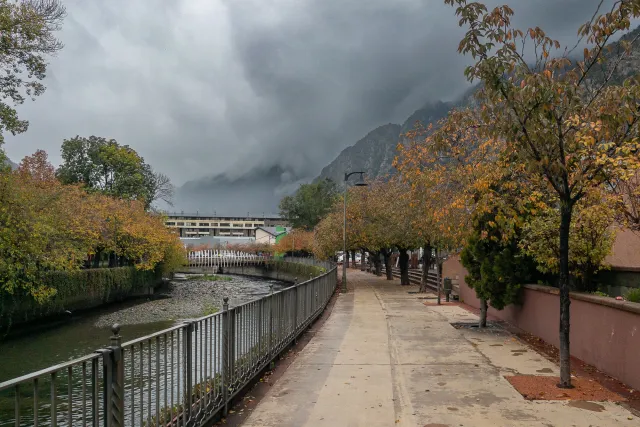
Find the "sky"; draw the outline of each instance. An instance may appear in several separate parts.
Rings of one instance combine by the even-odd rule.
[[[30,121],[29,131],[16,137],[7,136],[4,148],[14,162],[38,149],[47,150],[54,165],[60,163],[60,145],[65,138],[94,135],[112,138],[137,150],[155,170],[167,174],[178,187],[189,180],[221,174],[233,180],[259,170],[280,167],[298,179],[311,179],[343,149],[376,127],[391,122],[400,123],[428,101],[455,99],[468,87],[462,72],[469,60],[455,52],[462,33],[452,8],[437,0],[65,0],[68,16],[59,35],[66,47],[51,61],[45,82],[48,90],[34,102],[26,101],[18,110],[21,117]],[[574,41],[577,27],[589,18],[599,0],[506,0],[514,10],[518,27],[540,26],[552,37],[568,42]]]

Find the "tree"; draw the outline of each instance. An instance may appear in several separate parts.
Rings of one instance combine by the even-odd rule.
[[[537,281],[538,276],[534,260],[523,252],[519,246],[521,230],[502,229],[500,222],[505,216],[498,208],[492,212],[487,212],[476,215],[473,226],[473,231],[461,253],[461,262],[469,273],[465,278],[466,283],[474,289],[481,303],[481,312],[479,322],[480,327],[486,326],[488,304],[499,310],[510,304],[516,302],[522,285]]]
[[[306,256],[312,253],[313,249],[313,232],[299,229],[293,229],[280,239],[275,245],[275,251],[279,253],[288,253],[296,256],[301,255]]]
[[[500,169],[495,166],[503,145],[498,141],[485,139],[481,133],[479,117],[475,111],[468,109],[458,111],[454,110],[445,118],[439,121],[435,127],[431,123],[425,129],[420,123],[408,135],[410,142],[409,146],[398,145],[398,155],[394,163],[404,181],[411,185],[410,205],[417,211],[413,228],[422,238],[424,248],[423,273],[421,290],[426,291],[428,267],[431,263],[432,250],[436,249],[437,270],[440,271],[440,261],[439,250],[456,249],[462,247],[471,229],[471,220],[475,212],[483,208],[483,196],[492,183],[500,177]]]
[[[164,201],[168,206],[173,206],[173,198],[175,189],[168,176],[161,173],[155,173],[149,165],[143,163],[143,174],[145,183],[144,185],[148,192],[145,198],[147,210],[153,201]]]
[[[626,180],[633,176],[638,167],[638,124],[640,116],[636,101],[640,94],[640,87],[635,75],[626,79],[622,85],[612,85],[611,80],[618,66],[640,35],[620,42],[618,52],[605,57],[606,45],[616,35],[630,27],[631,19],[640,16],[640,7],[637,1],[617,1],[608,13],[600,14],[598,9],[591,20],[579,28],[577,46],[585,43],[584,60],[572,60],[574,49],[569,46],[557,58],[561,44],[550,38],[538,27],[525,32],[511,26],[513,11],[507,6],[497,7],[490,11],[481,3],[464,0],[444,0],[448,5],[457,6],[456,13],[460,18],[460,25],[469,27],[459,46],[459,53],[471,55],[475,62],[464,71],[470,81],[481,80],[482,87],[477,94],[487,137],[505,141],[527,167],[527,174],[535,184],[543,184],[557,195],[560,215],[559,228],[560,350],[560,387],[571,388],[570,357],[569,265],[570,231],[575,204],[592,188],[601,186],[613,177]],[[609,65],[605,73],[597,73],[606,58]],[[529,43],[533,44],[533,59],[525,53]]]
[[[164,226],[164,221],[160,216],[146,212],[141,201],[117,199],[97,192],[87,192],[85,187],[78,184],[63,185],[56,177],[44,151],[39,150],[32,156],[26,157],[15,172],[6,171],[0,172],[0,298],[6,296],[29,296],[40,304],[55,295],[56,290],[43,285],[42,276],[48,271],[74,270],[88,266],[88,258],[98,259],[101,252],[110,253],[113,260],[118,256],[120,266],[131,265],[142,270],[162,269],[166,273],[184,261],[184,248],[177,235]]]
[[[337,187],[335,183],[329,179],[325,179],[316,183],[306,184],[302,184],[294,194],[290,196],[285,196],[279,203],[280,215],[288,220],[293,228],[301,228],[309,231],[313,229],[328,212],[332,209],[337,197]]]
[[[55,37],[55,33],[61,29],[66,12],[64,7],[58,0],[22,0],[17,2],[10,0],[0,0],[0,67],[4,75],[0,81],[0,93],[4,101],[0,101],[0,146],[4,141],[3,134],[8,131],[14,135],[27,131],[28,121],[19,119],[15,106],[23,103],[27,97],[34,99],[45,91],[45,86],[40,82],[46,77],[47,58],[56,54],[64,45]]]
[[[570,229],[569,246],[569,268],[571,275],[571,287],[577,291],[592,292],[597,290],[597,286],[593,279],[595,274],[606,266],[602,263],[611,251],[615,238],[615,230],[613,226],[615,215],[614,202],[609,200],[606,195],[599,191],[593,191],[576,203]],[[551,207],[544,210],[525,224],[520,247],[538,262],[538,269],[544,273],[559,274],[558,260],[559,256],[559,237],[557,231],[560,218],[558,210]]]
[[[135,150],[112,139],[108,140],[101,137],[91,136],[87,138],[78,136],[63,141],[62,148],[62,163],[57,172],[58,177],[63,184],[73,184],[80,183],[86,185],[89,190],[120,198],[142,201],[148,210],[154,200],[162,200],[170,204],[173,194],[173,188],[168,177],[162,174],[156,173],[151,168]]]

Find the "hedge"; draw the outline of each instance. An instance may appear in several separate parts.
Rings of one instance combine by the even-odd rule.
[[[47,272],[43,274],[42,281],[45,285],[56,289],[56,294],[43,304],[38,304],[30,296],[23,294],[10,294],[0,291],[0,329],[3,330],[14,324],[24,323],[44,317],[63,313],[67,310],[72,311],[96,307],[103,304],[123,299],[133,294],[145,292],[148,288],[160,282],[161,276],[159,272],[137,270],[133,267],[119,267],[68,271]]]
[[[293,261],[280,260],[276,259],[274,260],[270,260],[265,263],[266,268],[291,274],[298,275],[301,282],[313,277],[317,277],[327,272],[324,268],[308,264],[298,263]]]

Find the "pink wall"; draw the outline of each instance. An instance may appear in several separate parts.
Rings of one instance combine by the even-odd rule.
[[[586,294],[571,293],[571,355],[581,360],[639,390],[640,388],[640,304],[618,301],[613,299]],[[559,299],[556,288],[528,284],[523,291],[523,301],[521,306],[511,305],[500,312],[490,307],[489,314],[512,324],[520,329],[530,333],[557,347],[559,343]],[[457,257],[452,257],[443,265],[443,276],[454,279],[457,274],[461,301],[475,308],[479,308],[479,303],[474,290],[468,287],[464,281],[466,270],[461,266]]]

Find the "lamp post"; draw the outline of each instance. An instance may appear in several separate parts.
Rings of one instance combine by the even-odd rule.
[[[350,176],[356,174],[360,174],[360,179],[353,185],[358,186],[367,186],[367,185],[363,178],[364,172],[359,171],[357,172],[345,173],[344,178],[344,195],[343,199],[344,203],[343,230],[343,263],[342,272],[343,270],[342,279],[342,292],[346,294],[347,288],[346,258],[347,257],[346,242],[346,228],[347,224],[346,217],[346,212],[347,186],[347,182]]]

